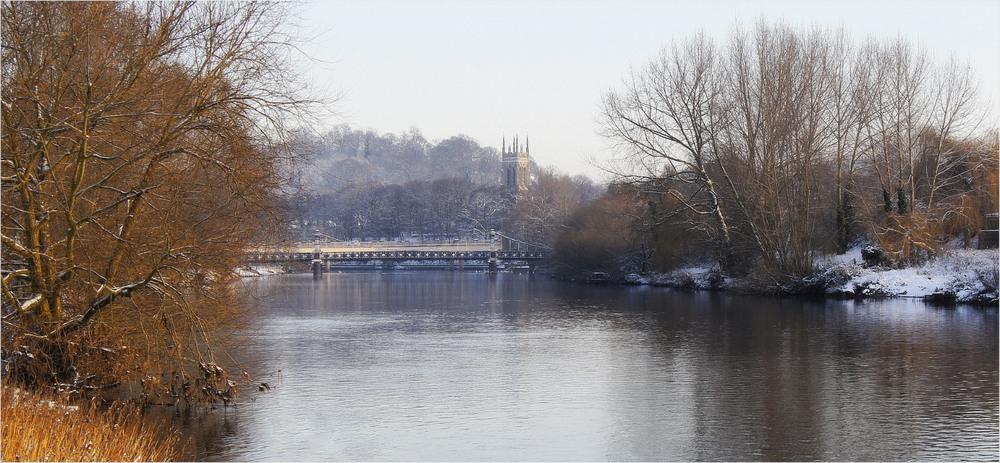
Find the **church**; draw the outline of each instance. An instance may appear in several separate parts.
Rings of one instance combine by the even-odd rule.
[[[509,148],[504,137],[502,143],[502,165],[504,178],[502,179],[507,188],[517,197],[529,191],[531,186],[529,145],[527,137],[522,150],[518,137],[516,135]]]

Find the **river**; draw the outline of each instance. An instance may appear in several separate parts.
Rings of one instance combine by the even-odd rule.
[[[969,307],[939,308],[906,298],[874,301],[810,301],[674,291],[661,288],[578,285],[530,275],[418,271],[408,273],[330,273],[315,282],[310,275],[283,275],[246,280],[261,302],[257,331],[253,332],[254,372],[271,390],[244,392],[238,406],[199,415],[186,424],[197,439],[189,458],[200,460],[418,461],[849,460],[997,460],[1000,431],[998,412],[998,310]]]

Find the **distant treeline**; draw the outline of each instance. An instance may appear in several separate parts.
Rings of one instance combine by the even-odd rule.
[[[449,238],[483,236],[490,230],[499,230],[509,215],[514,200],[507,189],[498,185],[478,185],[469,180],[460,178],[443,178],[431,181],[423,180],[410,181],[403,184],[380,183],[347,185],[332,192],[307,195],[300,206],[301,218],[297,224],[300,239],[333,239],[337,240],[419,238]]]
[[[551,244],[554,229],[560,225],[559,218],[600,194],[603,189],[585,176],[572,177],[560,174],[553,169],[540,169],[532,160],[533,190],[516,201],[511,191],[502,185],[501,155],[498,149],[483,146],[467,136],[460,135],[429,143],[416,128],[400,135],[357,130],[341,125],[320,136],[300,136],[295,149],[309,154],[312,161],[302,176],[303,187],[296,199],[297,220],[293,226],[295,239],[381,239],[482,237],[493,229],[527,240],[544,240]]]
[[[304,134],[296,141],[296,150],[308,154],[313,160],[303,180],[312,191],[318,193],[331,193],[350,186],[375,184],[402,185],[416,181],[429,181],[446,178],[462,179],[483,186],[499,185],[502,173],[500,152],[496,148],[485,146],[465,135],[457,135],[440,141],[430,142],[415,127],[402,134],[380,133],[372,129],[358,130],[344,124],[335,127],[320,136]]]

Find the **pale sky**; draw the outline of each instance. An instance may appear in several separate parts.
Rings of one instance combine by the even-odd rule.
[[[602,176],[587,160],[605,158],[610,145],[598,133],[597,115],[602,94],[617,86],[633,67],[640,67],[673,39],[687,37],[702,29],[722,43],[736,23],[749,28],[758,18],[796,26],[843,26],[858,42],[870,34],[892,39],[899,35],[923,46],[940,61],[952,53],[970,62],[982,79],[983,93],[995,107],[1000,90],[1000,0],[945,1],[515,1],[341,1],[304,3],[300,11],[304,35],[312,38],[303,50],[317,60],[305,70],[316,86],[343,96],[333,107],[340,115],[327,118],[330,124],[348,123],[354,128],[400,133],[416,127],[430,142],[465,133],[484,146],[500,147],[501,137],[530,136],[532,157],[541,166],[555,166],[564,173]]]

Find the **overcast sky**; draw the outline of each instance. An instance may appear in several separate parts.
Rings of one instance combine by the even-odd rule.
[[[969,61],[982,78],[984,94],[995,104],[1000,91],[1000,1],[598,1],[342,1],[305,3],[300,10],[303,34],[312,38],[304,50],[317,60],[307,70],[315,85],[344,96],[335,106],[340,116],[328,118],[330,124],[347,123],[355,128],[400,133],[414,126],[431,142],[464,133],[485,146],[500,147],[501,137],[530,136],[532,156],[540,166],[552,165],[567,173],[600,176],[587,160],[601,160],[609,145],[599,135],[596,119],[601,95],[618,84],[633,66],[641,66],[674,38],[688,37],[702,29],[722,42],[734,25],[751,26],[758,18],[797,26],[844,26],[857,41],[872,33],[889,39],[901,34],[942,59],[952,52]]]

